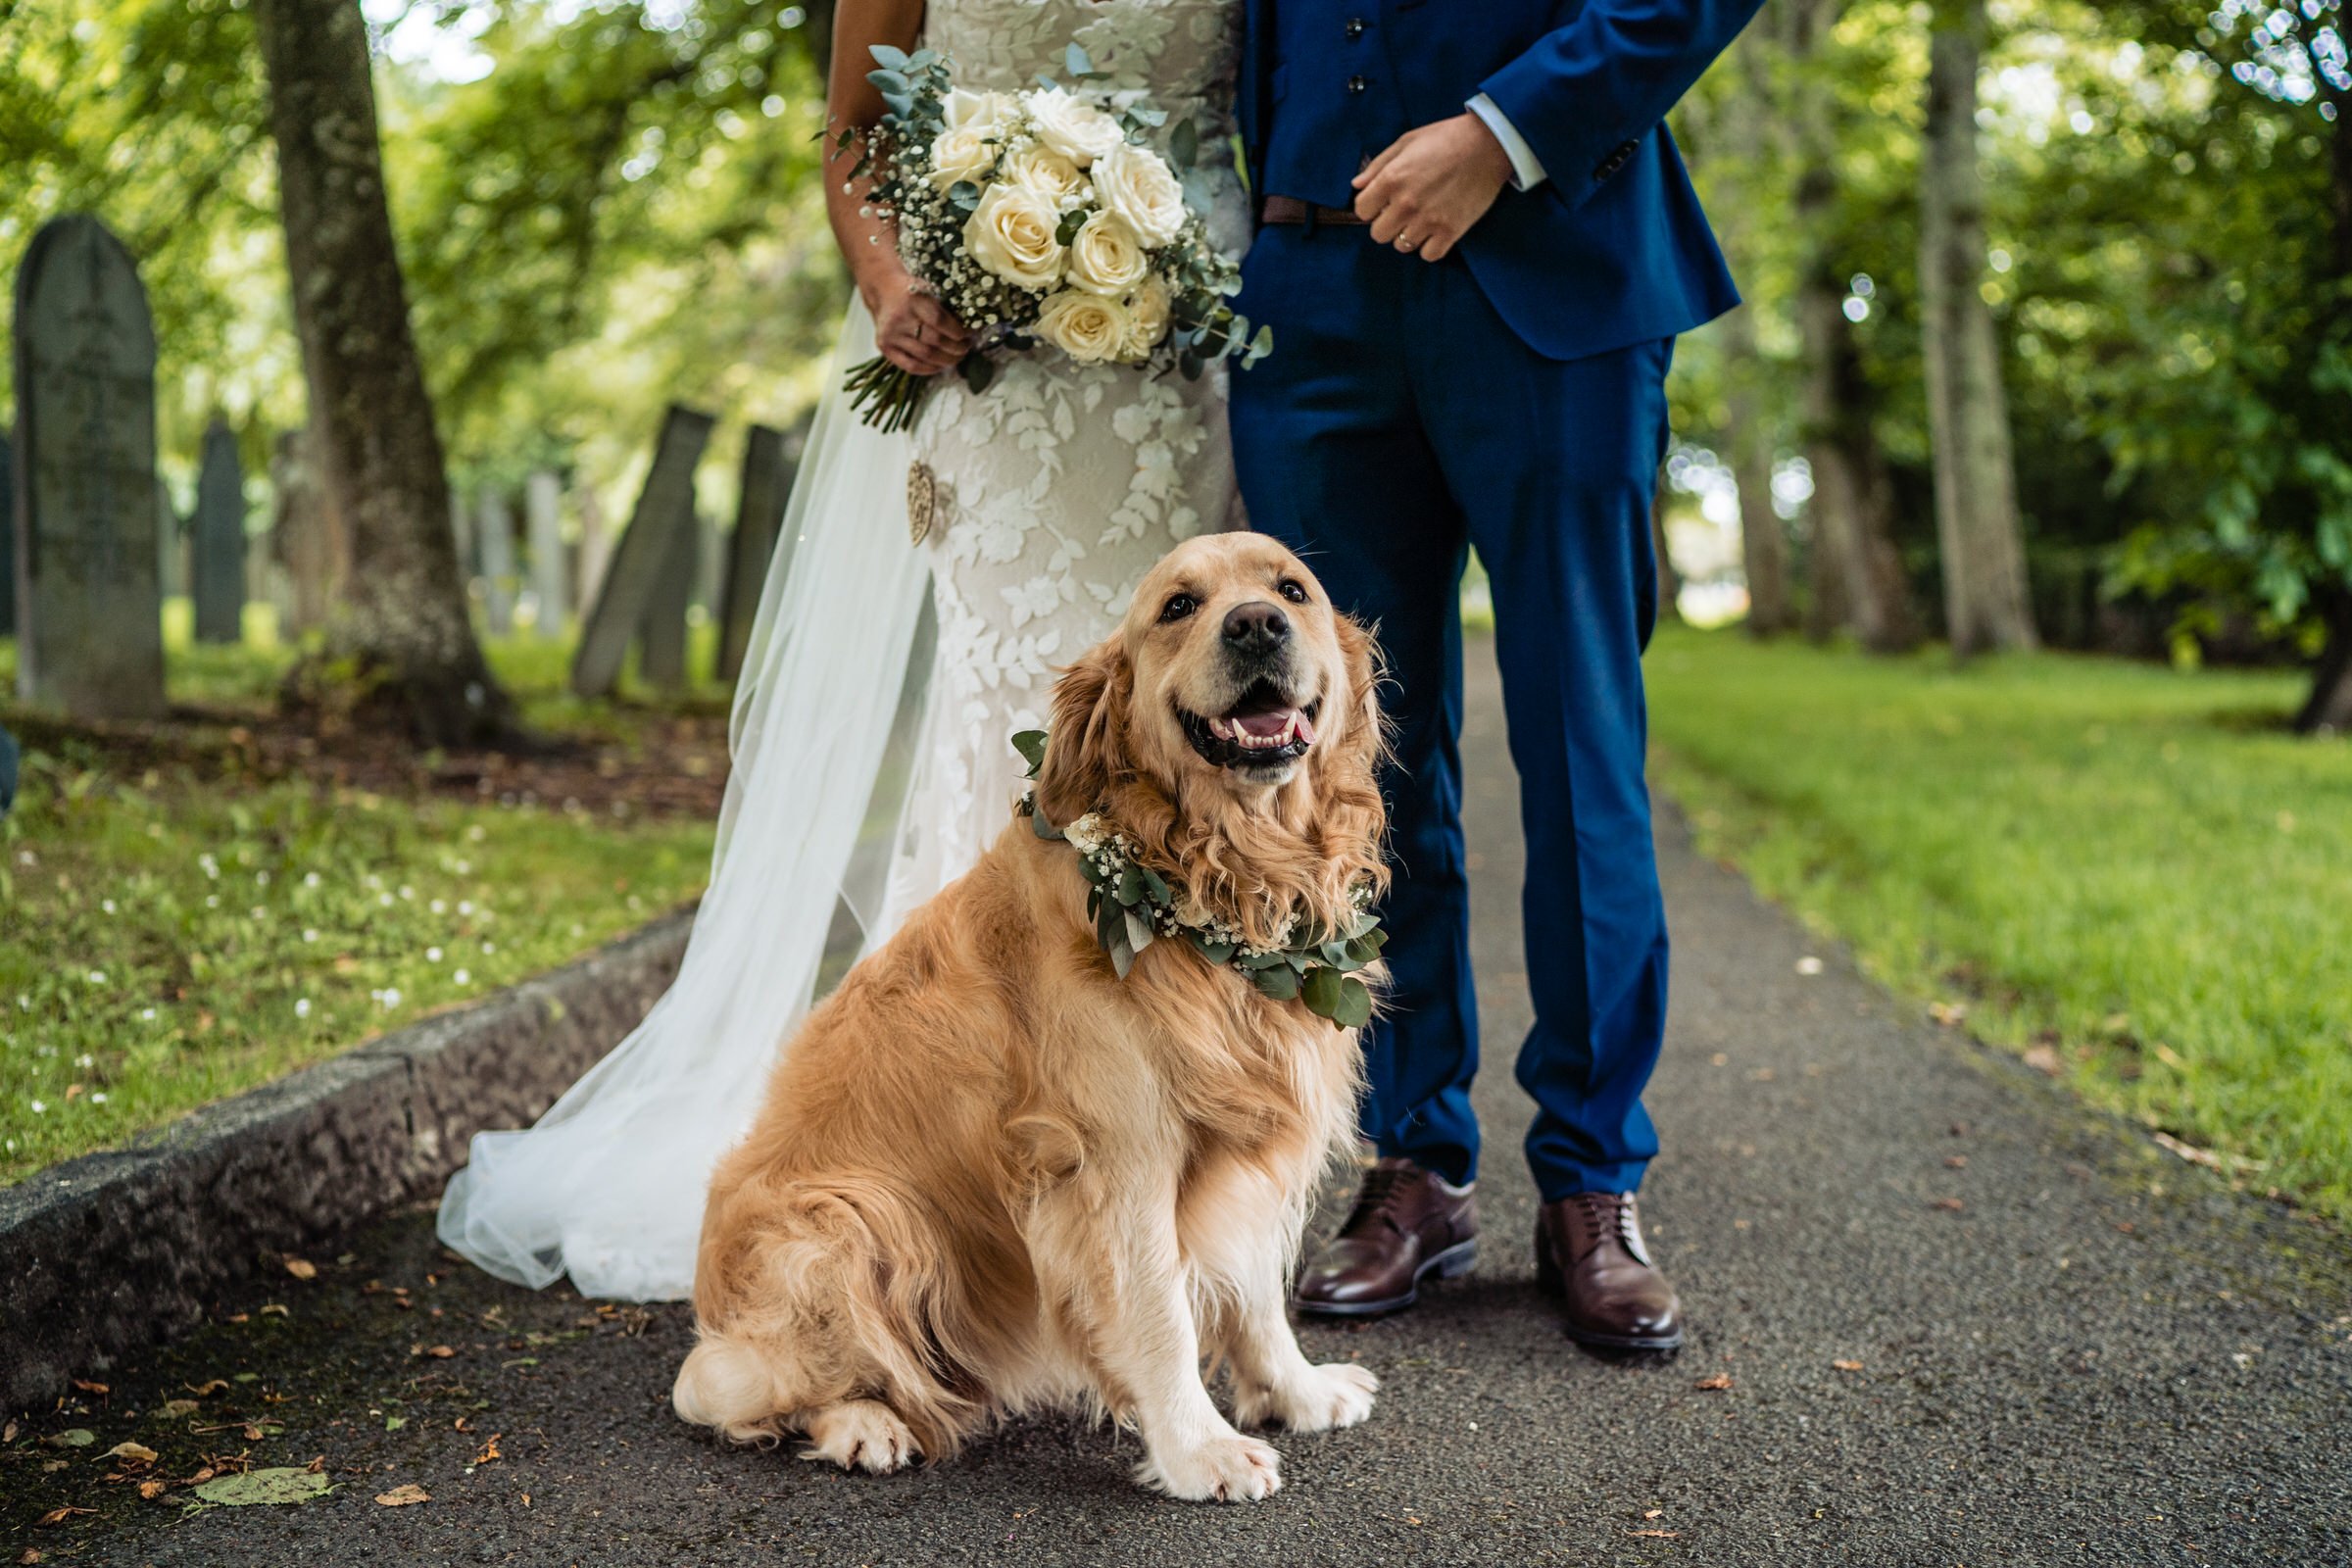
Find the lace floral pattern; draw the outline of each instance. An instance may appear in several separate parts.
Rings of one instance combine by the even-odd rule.
[[[1020,794],[1025,765],[1008,743],[1013,732],[1042,727],[1055,669],[1112,631],[1142,574],[1180,540],[1239,521],[1221,370],[1196,382],[1116,366],[1080,366],[1049,350],[1009,362],[981,395],[951,382],[934,393],[913,432],[915,456],[936,473],[941,522],[931,535],[939,652],[902,836],[892,868],[885,928],[966,868],[1001,830]],[[1193,117],[1206,145],[1219,145],[1227,128],[1242,0],[931,0],[923,42],[954,57],[959,85],[1012,90],[1043,74],[1066,77],[1066,48],[1077,42],[1114,90],[1146,94],[1175,122]],[[1196,173],[1192,198],[1207,207],[1217,243],[1238,252],[1247,241],[1247,206],[1237,178],[1224,170]]]

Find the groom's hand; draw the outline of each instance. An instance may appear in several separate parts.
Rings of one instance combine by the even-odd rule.
[[[1372,238],[1433,262],[1444,258],[1492,206],[1513,173],[1509,155],[1477,115],[1466,113],[1408,132],[1374,159],[1354,179],[1356,213],[1370,224]]]

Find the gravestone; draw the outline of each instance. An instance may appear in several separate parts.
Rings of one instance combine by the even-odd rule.
[[[13,447],[7,433],[0,433],[0,637],[14,637],[16,629],[16,564],[14,543],[14,522]]]
[[[287,573],[289,599],[285,631],[295,637],[323,626],[333,601],[338,577],[339,530],[322,471],[307,428],[279,432],[273,444],[270,470],[272,488],[271,550]]]
[[[155,496],[155,337],[147,301],[130,254],[95,218],[79,215],[53,220],[34,236],[17,276],[13,337],[16,396],[15,493],[19,689],[24,700],[84,718],[156,718],[165,710]]]
[[[601,498],[594,487],[584,485],[579,489],[577,504],[580,519],[580,541],[576,556],[573,602],[583,608],[593,606],[599,596],[611,557],[612,535],[607,523]]]
[[[194,635],[199,643],[231,644],[242,641],[242,618],[247,590],[244,480],[234,434],[218,418],[209,425],[203,441],[193,525]]]
[[[515,586],[515,567],[512,514],[505,493],[487,484],[480,492],[475,515],[487,628],[491,636],[504,637],[512,633]]]
[[[671,557],[658,581],[641,626],[639,675],[647,684],[663,689],[681,689],[687,682],[689,611],[697,575],[700,518],[696,526],[682,532],[673,544]]]
[[[571,690],[582,697],[609,696],[615,686],[629,644],[646,621],[657,593],[681,551],[690,591],[695,528],[693,475],[714,422],[710,416],[673,404],[667,412],[653,461],[629,521],[612,554],[601,589],[586,621],[571,671]]]
[[[569,579],[565,550],[561,531],[561,482],[555,473],[539,469],[528,476],[525,493],[530,580],[536,607],[535,629],[542,638],[560,637],[569,613],[567,587]]]
[[[739,675],[769,571],[794,475],[783,432],[756,423],[748,432],[739,494],[738,514],[730,542],[725,582],[718,617],[720,628],[715,674],[722,680],[733,680]]]
[[[186,529],[173,502],[169,486],[159,475],[154,486],[158,550],[158,576],[160,595],[165,599],[186,597],[190,590]]]

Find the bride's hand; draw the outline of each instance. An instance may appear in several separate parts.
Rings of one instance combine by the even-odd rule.
[[[868,304],[874,318],[878,350],[890,363],[916,375],[934,375],[953,368],[972,347],[972,332],[937,298],[918,289],[910,276],[900,270],[882,282]]]

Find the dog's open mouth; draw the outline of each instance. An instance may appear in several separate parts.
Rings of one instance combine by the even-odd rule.
[[[1299,707],[1270,682],[1261,680],[1252,684],[1230,710],[1221,715],[1200,715],[1179,707],[1178,712],[1190,742],[1200,757],[1217,766],[1242,769],[1268,768],[1295,761],[1305,755],[1316,738],[1315,722],[1322,706],[1321,698]]]

